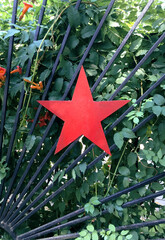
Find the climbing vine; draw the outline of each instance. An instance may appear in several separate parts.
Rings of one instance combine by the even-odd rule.
[[[116,231],[115,227],[139,222],[164,218],[164,206],[160,205],[157,198],[129,208],[123,208],[122,205],[127,202],[150,194],[164,188],[164,179],[124,195],[116,200],[100,205],[100,199],[135,184],[164,171],[165,165],[165,136],[164,132],[165,126],[165,82],[151,92],[149,96],[139,104],[135,104],[137,99],[165,73],[165,52],[164,41],[162,41],[152,54],[114,99],[130,99],[129,107],[133,104],[135,108],[111,131],[106,135],[109,146],[115,143],[118,149],[112,151],[112,156],[107,156],[96,164],[93,168],[88,169],[87,165],[103,152],[98,147],[94,147],[76,166],[72,171],[64,173],[68,166],[92,143],[84,137],[75,145],[44,186],[50,182],[56,183],[47,195],[51,194],[72,177],[75,181],[67,189],[41,209],[22,225],[18,231],[20,233],[33,228],[51,221],[80,207],[84,207],[85,211],[84,215],[90,215],[91,219],[74,227],[64,229],[52,235],[64,234],[74,232],[79,232],[78,240],[83,239],[126,240],[144,240],[164,237],[165,231],[165,225],[162,224],[154,227],[147,227],[129,231]],[[0,22],[0,103],[2,107],[6,72],[9,37],[14,36],[15,39],[13,53],[6,120],[3,145],[3,157],[0,163],[0,182],[5,176],[8,183],[25,143],[27,150],[18,176],[22,175],[29,159],[33,154],[53,115],[42,108],[34,133],[28,137],[28,133],[39,105],[37,101],[42,97],[69,22],[71,31],[62,55],[47,97],[48,100],[59,100],[63,95],[105,11],[109,1],[82,1],[79,9],[75,10],[75,1],[66,1],[50,0],[45,9],[45,13],[38,40],[33,41],[39,13],[41,6],[41,1],[31,1],[32,6],[19,21],[24,4],[19,3],[17,21],[12,30],[10,25],[12,8],[10,1],[6,5],[1,1]],[[160,1],[155,1],[150,8],[124,47],[120,54],[92,94],[95,101],[107,101],[114,92],[158,39],[165,30],[164,14],[165,4]],[[91,88],[94,84],[143,9],[147,1],[130,0],[126,1],[118,0],[106,20],[83,65]],[[63,122],[58,118],[45,140],[24,183],[25,185],[38,166],[59,137]],[[9,166],[5,164],[6,155],[12,131],[21,90],[24,85],[25,95],[15,142]],[[128,108],[125,106],[101,123],[105,130]],[[40,173],[39,178],[43,177],[56,161],[61,153],[52,156]],[[135,133],[131,130],[152,113],[156,114],[153,119]],[[25,78],[28,59],[33,60],[30,76]],[[74,90],[75,82],[66,99],[71,99]],[[1,231],[2,239],[10,239]],[[105,210],[109,211],[104,215],[100,214]],[[41,193],[37,191],[35,197]],[[35,186],[34,182],[31,187]]]

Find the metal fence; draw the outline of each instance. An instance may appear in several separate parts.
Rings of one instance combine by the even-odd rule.
[[[29,191],[30,187],[35,181],[44,166],[54,152],[56,147],[57,141],[42,161],[29,181],[27,185],[24,186],[24,181],[32,166],[36,157],[39,152],[44,141],[56,119],[56,116],[54,115],[48,125],[40,141],[28,163],[18,183],[14,189],[14,182],[18,175],[17,175],[26,152],[26,148],[25,144],[18,160],[9,184],[8,188],[5,187],[5,178],[0,185],[0,194],[2,198],[0,213],[0,227],[7,231],[13,239],[21,240],[36,239],[40,237],[40,239],[74,239],[80,235],[77,233],[62,235],[57,237],[41,238],[47,234],[54,232],[53,233],[60,229],[78,224],[93,218],[89,215],[81,217],[76,217],[85,212],[84,208],[80,208],[75,211],[54,220],[48,223],[26,232],[20,235],[16,235],[15,230],[23,223],[44,206],[58,195],[75,181],[73,178],[70,179],[49,196],[47,196],[47,193],[57,182],[50,183],[34,200],[31,200],[36,191],[40,190],[43,183],[50,177],[53,172],[66,156],[68,152],[72,149],[78,140],[72,143],[64,152],[40,181],[35,186],[32,190]],[[9,42],[7,69],[7,78],[6,78],[2,111],[0,131],[0,155],[2,155],[2,147],[5,121],[6,117],[7,103],[10,80],[10,73],[14,40],[14,36],[11,36]],[[140,22],[153,2],[153,0],[149,0],[147,4],[127,34],[109,62],[91,89],[91,92],[93,92],[121,52],[121,51]],[[112,0],[109,4],[106,11],[89,43],[65,92],[62,98],[63,101],[67,96],[97,36],[108,15],[113,7],[115,0]],[[163,33],[141,60],[112,95],[108,100],[113,100],[130,79],[150,56],[157,47],[165,38],[165,33]],[[115,200],[123,194],[127,194],[134,190],[165,177],[165,171],[153,177],[125,189],[114,194],[101,199],[100,204]],[[25,95],[24,87],[23,86],[21,93],[11,137],[6,157],[6,163],[9,164],[17,129],[19,123],[20,113]],[[70,25],[68,25],[67,29],[53,67],[51,75],[46,85],[45,90],[42,96],[42,100],[46,99],[49,90],[59,63],[60,57],[63,51],[71,29]],[[116,227],[117,231],[128,229],[135,229],[146,226],[154,226],[165,222],[165,218],[160,220],[137,223],[131,225]],[[165,190],[163,190],[141,198],[126,203],[121,207],[126,208],[165,194]],[[137,99],[136,104],[138,104],[143,100],[158,86],[162,83],[165,78],[164,74],[160,79],[151,86],[142,96]],[[37,40],[44,15],[47,0],[43,0],[38,22],[38,25],[35,32],[34,41]],[[65,171],[65,174],[72,170],[81,159],[83,159],[86,154],[91,151],[95,144],[91,144],[82,154],[77,157],[74,161]],[[131,105],[105,132],[106,135],[123,120],[128,113],[134,109],[134,105]],[[142,121],[131,131],[135,132],[156,116],[152,114]],[[33,132],[42,108],[41,104],[37,110],[29,134],[30,136]],[[106,153],[103,153],[87,165],[87,170],[95,166],[95,164],[105,157]],[[14,0],[12,22],[14,24],[16,23],[17,5],[19,0]],[[29,59],[25,76],[29,77],[32,63]],[[109,148],[112,153],[117,146],[114,144]],[[78,0],[75,7],[77,10],[82,0]],[[107,209],[100,214],[102,215],[107,213]],[[44,197],[43,202],[39,201]],[[65,224],[61,222],[66,221]]]

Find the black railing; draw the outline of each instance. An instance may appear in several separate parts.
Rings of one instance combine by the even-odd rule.
[[[16,187],[13,189],[14,182],[17,177],[18,171],[20,168],[26,152],[26,145],[24,145],[12,176],[8,187],[4,188],[5,184],[5,178],[0,185],[0,196],[4,195],[0,211],[0,225],[4,230],[8,232],[13,239],[21,240],[35,239],[56,231],[60,229],[78,224],[93,218],[89,215],[72,219],[85,212],[84,207],[79,209],[36,228],[20,235],[16,235],[15,230],[41,208],[61,193],[65,189],[75,181],[72,177],[62,185],[54,192],[51,195],[47,196],[48,191],[57,184],[57,180],[44,188],[38,196],[34,200],[34,195],[57,168],[77,142],[77,140],[70,144],[51,168],[46,173],[35,186],[35,181],[42,169],[55,151],[57,141],[53,146],[37,168],[35,172],[31,177],[27,184],[22,188],[24,181],[32,166],[50,130],[56,119],[55,114],[51,119],[40,141],[28,163],[26,168],[22,174]],[[141,13],[130,30],[127,34],[111,59],[91,89],[92,94],[100,82],[112,65],[136,28],[153,2],[153,0],[150,0]],[[14,38],[13,35],[9,41],[7,73],[7,77],[5,85],[0,132],[0,157],[3,152],[2,146],[6,114],[9,84],[10,84],[10,72],[12,57]],[[86,49],[64,94],[62,100],[66,98],[81,68],[97,36],[113,6],[115,0],[112,0],[109,5]],[[101,205],[114,200],[121,196],[165,177],[165,172],[164,172],[134,185],[116,193],[99,200]],[[137,71],[145,62],[158,46],[165,38],[165,33],[163,33],[150,49],[111,96],[108,100],[113,100],[121,90],[134,75]],[[25,94],[24,88],[22,88],[12,132],[8,149],[6,156],[6,163],[9,164],[18,125],[23,102]],[[45,90],[42,96],[42,100],[46,99],[48,93],[55,75],[59,62],[71,30],[70,24],[67,29],[53,67],[51,75],[46,85]],[[160,224],[165,223],[165,218],[160,220],[137,223],[125,226],[116,227],[116,231],[128,229],[134,229],[147,226],[154,226]],[[165,194],[165,190],[157,192],[123,204],[123,208],[131,207],[142,202],[148,201]],[[92,144],[65,169],[65,173],[69,173],[92,149],[96,145]],[[139,104],[158,86],[164,81],[165,75],[164,75],[156,82],[141,96],[137,100],[134,104]],[[133,104],[109,127],[106,129],[105,134],[109,134],[126,116],[130,112],[135,108]],[[38,22],[34,38],[34,42],[38,39],[41,25],[47,0],[43,0]],[[137,131],[152,119],[156,117],[153,113],[140,122],[137,126],[132,129],[133,133]],[[28,135],[32,135],[43,105],[39,105]],[[78,237],[78,232],[73,234],[61,235],[56,237],[42,238],[43,239],[72,239]],[[102,159],[107,155],[104,152],[87,165],[87,170],[93,167]],[[12,22],[14,25],[16,22],[17,4],[17,0],[14,0]],[[28,77],[31,69],[32,61],[29,59],[25,76]],[[81,0],[77,0],[75,7],[77,10],[80,6]],[[111,153],[117,147],[114,143],[110,148]],[[103,210],[100,215],[106,214],[109,211]],[[33,189],[29,190],[33,183]],[[40,200],[44,198],[42,202]],[[68,221],[65,223],[61,222]]]

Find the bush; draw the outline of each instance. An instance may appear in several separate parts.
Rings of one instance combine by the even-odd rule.
[[[33,201],[50,182],[55,181],[54,187],[48,191],[49,196],[73,176],[74,181],[68,188],[33,215],[29,220],[16,231],[20,233],[46,223],[77,209],[85,206],[86,213],[90,214],[95,217],[102,209],[108,209],[109,214],[97,217],[97,221],[92,222],[94,228],[92,232],[96,229],[108,228],[109,222],[115,226],[127,225],[145,220],[153,220],[163,218],[165,208],[151,200],[130,208],[122,208],[122,203],[148,195],[164,188],[164,181],[152,183],[150,186],[141,188],[127,195],[123,195],[117,200],[101,206],[91,202],[92,198],[96,196],[97,200],[126,188],[164,171],[165,161],[165,139],[164,135],[165,123],[165,96],[164,92],[165,86],[164,82],[153,90],[140,104],[135,104],[138,98],[164,74],[164,61],[165,50],[163,41],[155,50],[114,99],[130,99],[129,107],[134,103],[136,107],[106,136],[110,147],[114,142],[118,148],[112,152],[112,157],[108,156],[98,162],[94,167],[87,169],[88,164],[102,154],[102,150],[95,146],[80,162],[73,170],[65,174],[67,167],[81,154],[83,147],[87,148],[92,143],[84,138],[76,144],[59,165],[42,187],[32,198]],[[59,1],[51,0],[47,7],[38,40],[33,43],[33,39],[40,7],[39,3],[35,4],[34,8],[30,11],[23,21],[17,23],[14,30],[11,30],[5,11],[1,16],[0,47],[1,51],[0,66],[6,68],[9,37],[15,35],[12,65],[12,71],[19,65],[23,71],[23,75],[15,74],[11,75],[8,98],[8,103],[3,146],[3,156],[2,165],[5,158],[12,131],[21,90],[24,84],[25,96],[20,117],[20,121],[9,166],[10,170],[4,164],[0,172],[0,181],[7,173],[6,184],[8,185],[24,144],[28,147],[16,180],[14,184],[16,186],[37,146],[52,116],[47,114],[45,109],[42,109],[38,122],[31,137],[27,136],[38,107],[37,100],[40,100],[52,71],[53,65],[56,58],[69,21],[71,27],[71,31],[57,69],[47,98],[52,101],[61,99],[105,11],[108,1],[99,1],[82,2],[78,11],[74,9],[75,2]],[[112,66],[106,73],[93,93],[93,100],[98,101],[107,101],[162,34],[165,28],[164,17],[164,4],[159,1],[155,1],[124,47]],[[143,9],[148,1],[125,1],[117,0],[106,20],[83,65],[91,88],[94,84]],[[29,173],[24,182],[24,186],[28,183],[29,179],[35,172],[38,166],[59,137],[63,122],[57,119],[46,138],[42,147],[31,168]],[[126,239],[142,239],[164,237],[165,225],[148,228],[142,228],[127,234],[134,237]],[[28,80],[37,83],[42,82],[44,87],[42,91],[30,88],[30,84],[24,81],[28,60],[33,59],[32,69]],[[61,153],[51,156],[30,189],[31,190],[60,157]],[[105,130],[128,108],[125,106],[103,121],[102,125]],[[154,118],[135,133],[131,132],[133,128],[151,113],[155,114]],[[59,234],[74,232],[81,232],[89,222],[60,231]],[[3,104],[4,85],[0,90],[0,103]],[[75,82],[66,99],[71,99],[74,90]],[[121,232],[122,238],[117,234],[115,239],[125,239]],[[6,7],[11,14],[11,7],[9,3]],[[19,5],[18,15],[23,7]],[[106,240],[107,233],[101,236]],[[46,115],[48,119],[42,119]]]

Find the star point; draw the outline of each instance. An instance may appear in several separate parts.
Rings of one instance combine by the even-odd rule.
[[[81,136],[83,135],[107,153],[107,154],[111,155],[110,151],[103,129],[101,125],[101,121],[110,115],[129,102],[129,100],[125,100],[107,101],[97,102],[93,101],[92,95],[90,89],[86,75],[83,66],[80,71],[76,86],[74,91],[73,96],[71,101],[37,101],[42,105],[54,114],[60,118],[64,121],[64,124],[60,136],[56,149],[55,154],[57,153]]]

